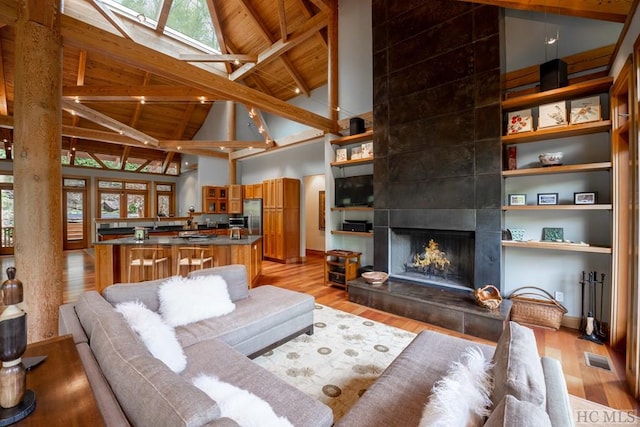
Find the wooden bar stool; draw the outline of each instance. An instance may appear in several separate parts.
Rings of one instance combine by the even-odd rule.
[[[132,270],[134,267],[138,269],[138,281],[148,280],[145,272],[147,268],[151,271],[151,275],[150,280],[154,280],[160,278],[159,271],[159,265],[164,264],[166,272],[168,265],[168,258],[163,255],[163,250],[156,248],[143,247],[139,248],[129,248],[128,281],[131,282],[132,278]]]
[[[177,265],[176,270],[177,274],[181,274],[181,268],[186,266],[188,271],[191,271],[192,267],[198,267],[201,271],[205,266],[208,262],[210,267],[214,265],[213,257],[207,254],[207,249],[202,247],[179,247],[177,255]]]

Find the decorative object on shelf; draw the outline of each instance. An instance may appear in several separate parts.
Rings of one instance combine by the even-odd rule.
[[[563,152],[551,152],[547,153],[543,153],[538,156],[539,160],[543,166],[556,166],[562,164]]]
[[[351,149],[351,160],[355,160],[363,158],[362,157],[362,147],[354,147],[352,148]]]
[[[354,117],[350,119],[350,135],[354,135],[362,133],[366,132],[365,131],[365,120],[359,117]]]
[[[336,149],[336,161],[339,162],[346,161],[347,159],[347,149],[345,148],[338,148],[340,149]]]
[[[509,228],[509,233],[510,231],[512,240],[519,241],[524,241],[524,237],[525,229],[519,228]]]
[[[542,230],[542,241],[549,241],[562,242],[564,239],[563,232],[563,228],[551,227],[544,227]]]
[[[502,297],[499,290],[493,285],[486,285],[485,287],[474,289],[474,296],[477,304],[481,306],[492,310],[497,309],[500,305],[502,301]]]
[[[507,134],[512,134],[531,131],[533,130],[533,122],[532,118],[531,109],[526,109],[524,110],[516,111],[508,113]]]
[[[526,194],[509,194],[509,205],[512,206],[522,206],[526,205]]]
[[[575,192],[574,195],[574,204],[579,205],[585,205],[596,204],[597,202],[597,192]]]
[[[362,158],[369,158],[373,157],[373,143],[371,142],[361,143],[362,154]]]
[[[566,102],[564,101],[557,102],[541,105],[539,106],[538,129],[567,125],[567,115]]]
[[[365,280],[368,283],[373,285],[382,284],[387,281],[388,277],[388,273],[379,271],[371,271],[369,272],[365,272],[361,275]]]
[[[593,122],[601,120],[600,96],[594,96],[592,97],[584,98],[570,101],[571,106],[570,108],[571,112],[570,116],[571,124],[576,124]]]
[[[558,193],[538,193],[537,196],[537,204],[540,205],[557,205],[558,203]]]
[[[534,286],[533,286],[526,286],[513,290],[509,297],[512,302],[511,315],[511,320],[524,325],[536,326],[556,330],[560,328],[561,323],[563,316],[567,313],[567,309],[554,298],[545,290]]]
[[[507,166],[507,170],[516,170],[517,168],[517,147],[515,146],[510,146],[506,148],[506,154],[507,158],[506,162]]]
[[[325,195],[325,191],[319,191],[319,229],[321,230],[325,230],[326,223],[325,210],[326,200]]]
[[[607,336],[602,328],[602,324],[598,319],[595,310],[597,299],[596,285],[600,285],[600,310],[599,315],[601,316],[603,312],[603,300],[604,282],[605,274],[602,273],[599,282],[597,279],[597,271],[589,272],[587,282],[586,272],[582,270],[582,279],[579,283],[582,287],[581,330],[584,334],[579,338],[588,340],[598,344],[603,344],[603,340],[606,340]],[[586,318],[584,314],[586,305],[588,308],[588,312]],[[585,287],[588,287],[588,296],[585,291]]]
[[[540,65],[540,91],[543,92],[549,90],[567,86],[568,84],[567,63],[560,59],[553,59]],[[547,45],[555,44],[557,50],[557,37],[552,38],[546,38],[545,43]],[[549,42],[554,39],[556,40],[552,43]]]
[[[0,288],[2,294],[3,310],[0,316],[0,340],[3,344],[0,350],[0,358],[2,365],[0,372],[0,425],[7,425],[17,422],[32,413],[36,405],[34,391],[26,389],[26,371],[25,366],[22,362],[22,356],[26,350],[27,344],[27,315],[18,305],[23,302],[23,284],[15,278],[16,271],[15,267],[9,267],[6,271],[8,278]]]

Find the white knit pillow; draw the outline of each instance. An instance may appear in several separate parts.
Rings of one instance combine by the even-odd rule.
[[[490,415],[489,408],[491,404],[490,396],[493,388],[493,381],[490,371],[492,364],[477,347],[468,347],[462,354],[460,360],[452,364],[446,376],[439,380],[434,384],[430,398],[424,409],[419,427],[457,427],[483,425],[483,417]]]
[[[173,328],[165,323],[159,314],[150,310],[142,303],[138,301],[132,301],[119,304],[115,306],[115,310],[122,314],[129,325],[138,335],[152,355],[163,362],[173,371],[177,373],[181,372],[186,368],[187,360],[182,348],[178,341]]]
[[[235,309],[235,305],[230,298],[225,280],[221,276],[211,275],[188,278],[178,276],[172,277],[159,287],[158,293],[160,305],[159,310],[165,322],[174,327],[181,326],[209,318],[221,316],[230,313]]]
[[[220,409],[222,417],[230,418],[243,427],[293,427],[290,421],[286,418],[277,415],[268,403],[250,392],[228,383],[223,382],[213,376],[201,375],[193,379],[193,384],[203,391],[217,403]]]

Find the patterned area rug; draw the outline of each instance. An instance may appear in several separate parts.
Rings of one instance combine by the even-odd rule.
[[[356,402],[359,397],[410,342],[416,334],[317,304],[314,314],[314,335],[310,336],[304,334],[254,360],[258,364],[314,398],[332,407],[335,422]]]

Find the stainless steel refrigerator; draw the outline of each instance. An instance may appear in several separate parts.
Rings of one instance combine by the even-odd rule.
[[[243,204],[243,216],[245,220],[246,227],[249,235],[262,235],[262,199],[244,199]]]

